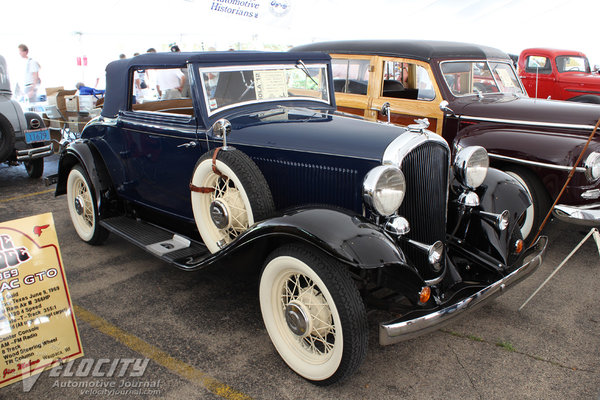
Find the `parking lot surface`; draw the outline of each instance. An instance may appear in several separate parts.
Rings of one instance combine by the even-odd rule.
[[[55,198],[52,190],[41,181],[28,179],[24,168],[1,165],[0,170],[0,222],[49,212],[53,214],[84,352],[84,359],[105,359],[122,364],[126,360],[148,361],[142,376],[103,377],[71,376],[63,369],[57,377],[44,372],[30,389],[19,383],[0,389],[0,398],[42,398],[51,399],[120,397],[134,398],[200,399],[391,399],[599,399],[600,386],[600,254],[593,240],[588,240],[546,286],[519,312],[519,307],[584,237],[589,229],[553,221],[544,229],[550,240],[544,264],[531,277],[489,304],[436,332],[392,346],[379,347],[376,322],[372,320],[368,355],[360,370],[347,381],[325,388],[312,385],[290,371],[272,346],[262,322],[257,294],[259,266],[222,263],[194,273],[179,271],[113,235],[101,246],[90,246],[80,241],[69,219],[65,196]],[[46,175],[56,172],[56,156],[46,160]],[[110,385],[123,391],[111,394],[102,388]],[[75,372],[82,359],[77,359],[71,367]]]

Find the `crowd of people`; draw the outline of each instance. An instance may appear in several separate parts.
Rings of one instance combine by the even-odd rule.
[[[164,100],[171,99],[190,97],[189,81],[186,67],[181,69],[155,70],[151,71],[139,70],[135,72],[134,85],[133,89],[136,103],[152,98]],[[18,101],[23,102],[35,103],[41,100],[41,96],[38,92],[41,86],[40,72],[41,68],[40,64],[35,60],[29,56],[29,48],[24,44],[19,44],[18,50],[23,62],[22,69],[24,74],[17,77],[13,95]],[[180,47],[175,43],[171,43],[169,46],[171,52],[181,52]],[[157,53],[155,48],[148,48],[145,53]],[[80,87],[91,88],[80,82],[76,85],[79,90]],[[120,54],[118,59],[125,59],[128,57],[124,54]],[[134,53],[133,56],[137,56],[141,53]],[[94,86],[98,85],[97,81]]]

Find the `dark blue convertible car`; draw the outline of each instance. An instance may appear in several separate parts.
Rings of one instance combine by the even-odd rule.
[[[79,139],[63,144],[55,193],[66,196],[73,224],[82,241],[100,245],[111,231],[175,266],[192,272],[230,256],[263,265],[258,294],[265,327],[276,349],[289,367],[306,379],[324,386],[353,374],[366,356],[368,342],[367,309],[377,309],[390,316],[379,325],[379,341],[385,345],[409,339],[437,328],[496,295],[533,272],[540,265],[547,240],[543,236],[526,250],[515,223],[530,204],[529,196],[511,176],[489,167],[487,153],[482,147],[465,147],[452,161],[448,144],[422,121],[406,128],[368,121],[336,112],[329,56],[318,53],[217,52],[148,54],[108,64],[106,97],[101,116],[87,124]],[[144,73],[149,88],[136,91],[135,79]]]

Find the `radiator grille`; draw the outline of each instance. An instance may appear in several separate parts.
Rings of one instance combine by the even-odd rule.
[[[435,142],[427,142],[412,150],[403,160],[401,167],[406,179],[407,186],[405,199],[398,211],[399,215],[403,216],[409,221],[411,229],[407,237],[428,245],[432,244],[438,240],[445,241],[449,170],[449,155],[447,147]],[[412,246],[402,245],[406,255],[421,271],[430,271],[426,257],[423,252],[416,249]]]

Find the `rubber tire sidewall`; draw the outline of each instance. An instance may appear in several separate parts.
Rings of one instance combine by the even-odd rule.
[[[360,295],[345,266],[335,260],[304,245],[286,245],[273,252],[266,262],[260,277],[259,292],[260,305],[264,323],[272,343],[283,360],[297,374],[318,385],[329,385],[345,378],[356,371],[366,356],[368,344],[368,326],[365,307]],[[278,289],[277,283],[291,272],[299,272],[311,278],[322,292],[331,310],[336,330],[336,344],[331,358],[322,365],[311,364],[306,360],[288,343],[293,337],[280,336],[280,327],[286,318],[274,316],[273,301]],[[290,329],[283,325],[283,329]]]
[[[25,161],[24,163],[26,170],[27,173],[30,178],[35,179],[39,178],[43,175],[44,169],[44,158],[39,158],[29,161]]]
[[[530,206],[526,212],[530,212],[531,208],[533,211],[533,217],[531,217],[531,227],[529,232],[525,232],[521,229],[523,240],[527,241],[531,237],[536,234],[546,215],[550,207],[550,199],[545,189],[533,173],[524,168],[512,166],[504,169],[505,172],[514,178],[523,186],[530,196],[532,201],[532,207]],[[529,216],[525,218],[530,218]]]
[[[99,218],[95,194],[87,173],[81,165],[77,163],[71,170],[67,179],[67,198],[69,214],[73,225],[79,237],[85,242],[93,245],[100,244],[105,241],[108,236],[108,231],[98,224]],[[74,208],[74,197],[72,191],[75,179],[82,179],[85,184],[93,202],[93,222],[92,227],[88,230],[83,228],[80,223],[75,220],[78,216]]]
[[[275,209],[271,193],[264,177],[258,168],[248,156],[237,150],[220,150],[215,161],[217,169],[232,180],[242,196],[248,216],[249,227],[256,222],[263,220],[271,216]],[[209,210],[202,207],[203,200],[201,196],[210,196],[210,194],[191,192],[191,200],[193,213],[197,228],[206,246],[212,254],[222,250],[213,239],[216,228],[210,216]],[[195,167],[191,183],[200,188],[209,174],[214,174],[212,167],[212,158],[215,151],[209,151],[200,158]]]
[[[15,142],[16,139],[14,130],[10,122],[4,115],[0,114],[0,163],[8,160],[14,150]]]

